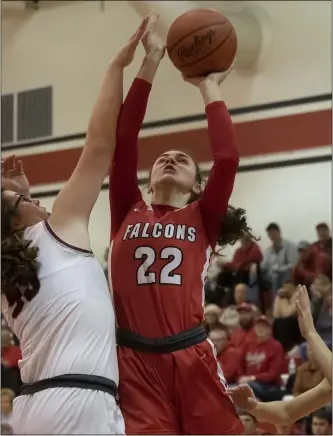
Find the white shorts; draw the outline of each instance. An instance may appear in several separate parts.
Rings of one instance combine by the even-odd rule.
[[[78,389],[74,388],[55,388],[42,391],[32,395],[25,395],[17,397],[14,402],[12,421],[13,431],[14,434],[26,434],[30,435],[47,434],[96,434],[121,435],[125,434],[125,427],[122,415],[112,395],[99,391]]]

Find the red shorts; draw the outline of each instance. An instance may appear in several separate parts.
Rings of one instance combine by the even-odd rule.
[[[204,342],[186,349],[167,354],[159,354],[136,352],[124,347],[119,348],[118,354],[120,375],[119,393],[120,397],[120,406],[125,420],[126,434],[242,434],[244,430],[231,399],[225,393],[225,384],[221,369],[216,360],[211,342],[207,340]]]

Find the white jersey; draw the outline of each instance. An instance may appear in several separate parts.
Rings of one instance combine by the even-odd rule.
[[[8,324],[19,340],[23,359],[19,363],[23,383],[29,383],[64,374],[81,374],[102,376],[112,380],[118,385],[119,377],[116,350],[114,310],[104,272],[92,252],[73,247],[60,240],[47,223],[41,222],[25,230],[24,238],[32,241],[32,245],[39,248],[38,256],[40,289],[38,294],[30,301],[26,301],[22,310],[15,320],[11,316],[13,309],[8,307],[7,299],[2,295],[2,309]],[[82,400],[82,406],[92,407],[91,400],[104,397],[105,406],[111,410],[115,400],[111,395],[101,392],[68,388],[57,388],[42,391],[32,396],[23,396],[15,400],[16,410],[20,409],[27,417],[26,405],[32,406],[31,400],[39,395],[35,418],[32,409],[28,411],[32,418],[30,424],[23,430],[39,432],[43,429],[37,424],[43,416],[41,404],[58,397],[57,409],[63,397],[65,402],[63,406],[66,410],[70,407],[80,407],[75,401],[79,396]],[[70,430],[61,416],[57,417],[57,424],[52,427],[52,404],[49,410],[44,412],[49,415],[45,433],[57,432],[59,434]],[[75,434],[88,429],[85,421],[83,427],[77,423]],[[91,432],[101,433],[93,425]],[[111,427],[105,427],[100,431],[110,431]],[[66,393],[59,397],[60,390]],[[105,419],[99,412],[99,419]],[[31,426],[35,420],[35,427]],[[103,404],[98,407],[103,409]]]

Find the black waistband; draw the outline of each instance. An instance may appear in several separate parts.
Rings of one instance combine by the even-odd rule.
[[[63,387],[61,388],[75,388],[95,390],[105,392],[112,395],[116,400],[118,396],[118,390],[115,382],[107,378],[99,376],[91,375],[69,374],[66,374],[45,379],[32,383],[22,385],[20,389],[20,395],[30,395],[46,389]]]
[[[155,339],[149,339],[136,333],[121,329],[117,329],[117,345],[129,348],[138,351],[150,353],[169,353],[184,349],[200,343],[207,339],[207,334],[203,326],[201,325],[171,336]]]

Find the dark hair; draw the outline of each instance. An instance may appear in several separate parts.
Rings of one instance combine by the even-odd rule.
[[[15,208],[8,202],[4,195],[3,189],[1,192],[1,293],[4,294],[10,307],[14,307],[12,317],[15,318],[19,315],[24,305],[23,296],[26,300],[30,301],[39,293],[40,283],[37,275],[39,266],[37,261],[38,247],[31,247],[31,241],[23,239],[23,231],[14,231],[12,225],[12,221],[16,214]]]
[[[329,230],[329,227],[327,223],[323,222],[319,223],[316,226],[316,230],[325,229],[325,230]]]
[[[325,420],[330,424],[332,424],[332,411],[331,407],[323,407],[317,410],[318,411],[313,412],[312,417],[316,417],[320,419]]]
[[[258,241],[261,238],[256,238],[252,233],[252,229],[248,226],[246,218],[246,211],[241,208],[236,208],[230,205],[229,204],[226,216],[222,217],[221,224],[221,229],[217,239],[216,243],[222,248],[228,245],[233,245],[245,235],[249,235],[250,239]],[[198,184],[204,188],[205,182],[203,178],[198,164],[193,160],[196,170],[195,179]],[[203,189],[199,194],[192,191],[188,203],[189,204],[200,199]],[[151,179],[151,171],[148,178]]]
[[[250,239],[258,240],[261,238],[256,238],[252,233],[252,229],[248,226],[246,218],[246,211],[241,208],[236,208],[230,205],[229,204],[228,209],[226,216],[222,218],[221,229],[217,239],[217,244],[222,248],[228,245],[233,245],[245,235],[249,235]],[[195,178],[197,183],[203,186],[205,182],[202,177],[198,164],[194,162],[196,170]],[[191,203],[199,199],[202,193],[197,194],[192,192],[188,203]]]
[[[267,232],[273,230],[280,231],[280,226],[279,228],[278,224],[274,223],[270,223],[267,227],[266,230]]]

